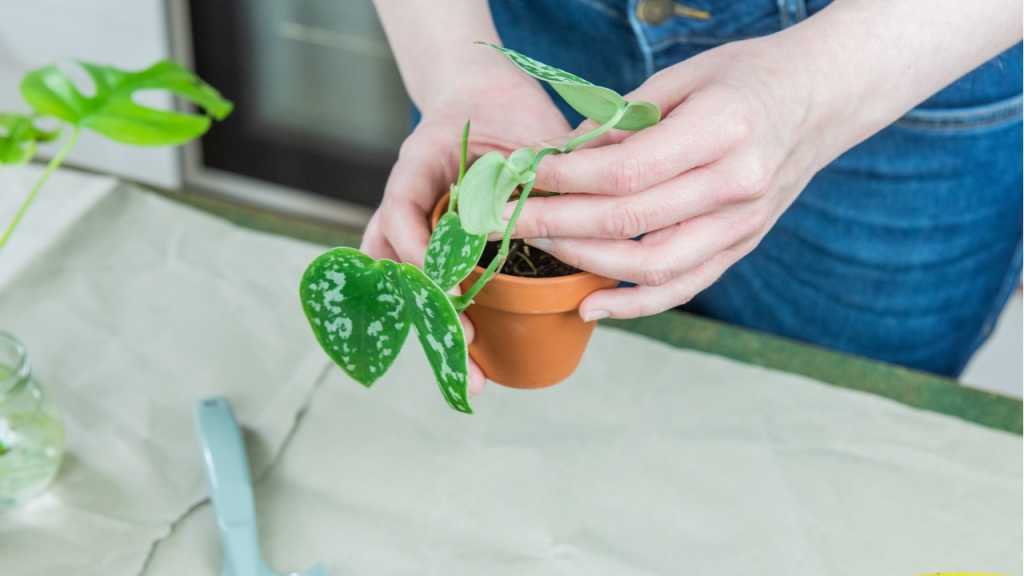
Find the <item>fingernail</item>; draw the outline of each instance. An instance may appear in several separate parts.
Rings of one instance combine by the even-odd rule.
[[[581,315],[582,319],[586,322],[590,322],[595,321],[609,317],[609,312],[602,310],[590,310],[586,311],[581,311]]]
[[[550,239],[544,238],[534,238],[530,239],[525,239],[526,244],[537,248],[543,250],[547,250],[552,249],[553,243]]]

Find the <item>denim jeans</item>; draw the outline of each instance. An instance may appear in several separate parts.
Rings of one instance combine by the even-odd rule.
[[[1020,44],[988,62],[935,95],[879,133],[841,156],[815,176],[758,247],[685,307],[692,311],[725,321],[927,371],[957,376],[991,331],[1000,311],[1020,279],[1021,263],[1022,208],[1021,49]],[[711,12],[708,21],[676,16],[657,24],[644,23],[637,15],[638,0],[491,0],[491,7],[502,41],[510,47],[623,93],[635,88],[656,71],[726,42],[773,33],[812,15],[826,4],[826,0],[687,0],[686,5]],[[570,122],[580,117],[555,97]]]

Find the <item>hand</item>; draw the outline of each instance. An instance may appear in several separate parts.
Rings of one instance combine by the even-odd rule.
[[[657,313],[684,303],[715,281],[728,268],[753,249],[826,160],[816,157],[816,131],[811,121],[811,92],[785,61],[773,56],[764,39],[730,44],[680,63],[653,76],[626,99],[647,100],[662,106],[663,122],[638,133],[613,131],[581,150],[541,161],[535,188],[564,194],[529,199],[517,224],[514,235],[578,268],[638,285],[595,292],[582,303],[579,313],[586,321],[605,317],[630,318]]]
[[[391,172],[380,208],[373,215],[364,234],[361,249],[374,258],[389,258],[412,263],[421,267],[430,234],[429,217],[438,199],[458,177],[459,143],[464,123],[471,118],[470,153],[471,159],[491,149],[509,152],[521,146],[537,144],[552,136],[561,135],[570,130],[564,118],[544,91],[535,81],[508,74],[512,70],[502,70],[495,76],[476,75],[472,85],[460,84],[458,93],[438,100],[438,104],[424,111],[422,121],[402,145],[398,160]],[[480,368],[470,361],[471,391],[477,393],[482,389],[484,378]],[[467,341],[472,339],[473,329],[464,316]]]

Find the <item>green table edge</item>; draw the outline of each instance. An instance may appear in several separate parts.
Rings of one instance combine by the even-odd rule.
[[[700,351],[767,368],[806,376],[831,385],[881,396],[915,408],[952,416],[990,428],[1021,435],[1024,424],[1024,405],[1021,400],[982,390],[966,387],[951,379],[823,348],[789,339],[685,313],[674,311],[639,319],[602,321],[601,325],[645,336],[675,347]],[[157,191],[161,195],[221,217],[245,228],[286,236],[326,246],[359,246],[361,231],[299,217],[293,217],[205,194]]]

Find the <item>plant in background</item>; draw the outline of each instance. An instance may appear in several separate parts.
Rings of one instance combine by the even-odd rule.
[[[20,86],[22,96],[33,112],[26,114],[0,113],[0,164],[22,164],[32,159],[38,143],[57,140],[68,127],[68,135],[15,213],[12,220],[0,231],[0,250],[4,247],[50,175],[59,167],[74,146],[82,129],[89,129],[115,141],[138,146],[158,146],[182,144],[204,134],[211,124],[210,116],[221,121],[232,111],[232,103],[226,100],[212,87],[173,61],[164,60],[140,71],[125,71],[113,67],[83,62],[79,64],[91,79],[95,89],[93,95],[84,95],[64,72],[52,65],[29,72],[23,79]],[[164,90],[180,96],[201,108],[204,114],[192,114],[148,108],[133,100],[139,91]],[[44,130],[37,125],[43,119],[54,119],[62,126],[54,130]]]
[[[511,50],[491,45],[527,74],[547,83],[579,113],[600,125],[559,147],[521,148],[506,156],[494,151],[482,155],[467,169],[469,121],[463,129],[458,180],[451,185],[448,211],[440,218],[430,238],[423,269],[385,259],[376,260],[353,248],[339,247],[322,254],[309,265],[300,282],[300,299],[314,334],[326,353],[352,378],[369,387],[389,369],[404,344],[410,329],[414,327],[441,391],[451,408],[471,414],[468,398],[468,350],[459,314],[472,304],[474,298],[500,270],[508,254],[512,230],[532,189],[538,165],[547,154],[565,154],[614,128],[635,131],[654,125],[660,120],[660,108],[648,102],[629,102],[615,92]],[[450,292],[474,270],[483,253],[489,234],[503,231],[499,249],[477,281],[461,296]],[[507,223],[501,219],[506,204],[518,189],[519,194],[513,214]]]

